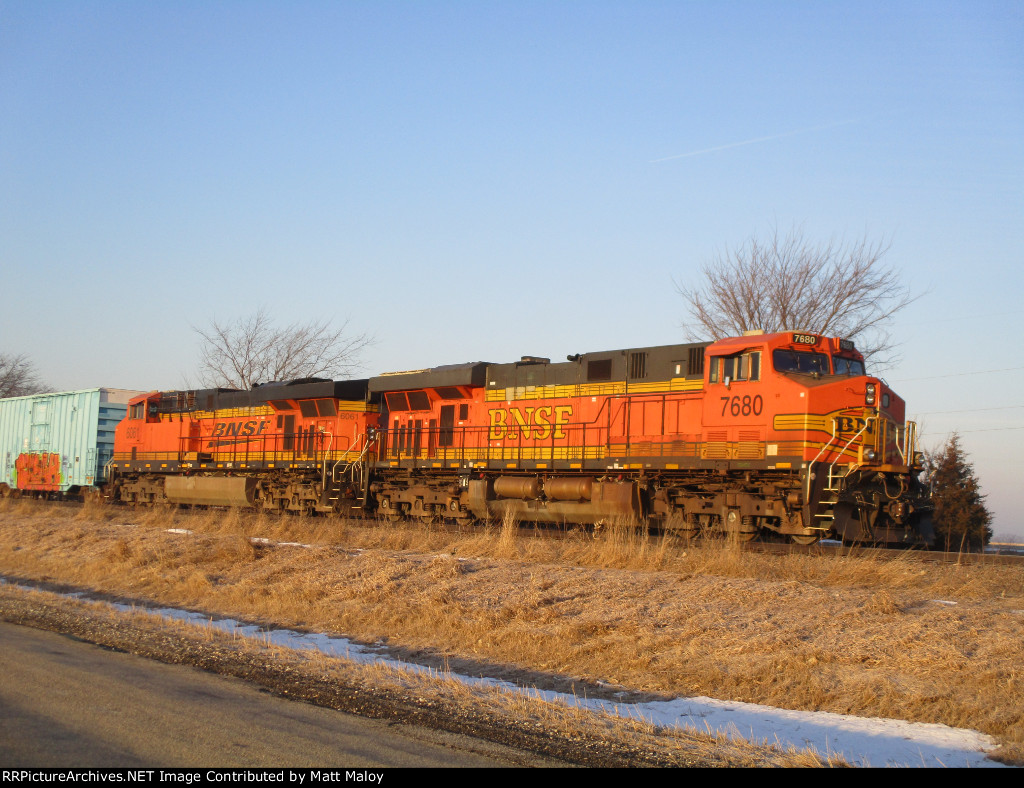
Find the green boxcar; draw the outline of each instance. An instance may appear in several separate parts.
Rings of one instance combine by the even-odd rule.
[[[128,400],[141,392],[117,389],[98,388],[78,391],[51,393],[0,399],[0,492],[11,490],[62,493],[75,493],[85,488],[98,486],[105,481],[107,465],[112,458],[115,427],[126,415]]]

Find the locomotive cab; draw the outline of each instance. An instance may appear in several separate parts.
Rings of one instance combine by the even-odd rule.
[[[917,449],[916,424],[905,421],[905,403],[880,377],[867,375],[863,357],[849,340],[822,337],[801,331],[777,335],[770,344],[770,363],[777,383],[776,408],[771,425],[782,447],[787,433],[799,430],[805,441],[797,448],[802,477],[803,519],[807,526],[824,534],[830,530],[847,541],[865,540],[904,543],[927,543],[931,540],[930,503],[918,476],[921,470],[921,456]]]
[[[804,333],[793,333],[790,343],[772,348],[772,367],[781,378],[791,380],[803,389],[798,396],[806,401],[804,409],[807,414],[823,416],[823,424],[832,437],[813,455],[804,459],[880,467],[885,466],[899,472],[908,472],[919,460],[916,444],[916,424],[905,422],[905,402],[880,378],[866,374],[863,357],[849,340],[826,338]]]
[[[850,341],[797,331],[772,334],[754,333],[715,342],[707,348],[706,392],[702,416],[704,431],[701,457],[727,473],[748,468],[766,481],[757,488],[747,485],[750,496],[737,496],[736,510],[723,512],[807,542],[832,533],[848,540],[927,543],[930,539],[927,494],[919,483],[920,455],[916,446],[916,425],[905,422],[905,403],[880,378],[866,374],[864,358]]]

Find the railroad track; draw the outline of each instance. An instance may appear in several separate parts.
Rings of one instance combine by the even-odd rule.
[[[742,546],[745,549],[768,553],[826,555],[855,555],[861,557],[876,557],[884,559],[917,561],[921,562],[968,565],[982,564],[989,565],[1024,565],[1024,554],[1000,553],[947,552],[934,550],[879,548],[862,545],[846,545],[830,542],[821,542],[807,546],[779,543],[767,543],[751,542]]]

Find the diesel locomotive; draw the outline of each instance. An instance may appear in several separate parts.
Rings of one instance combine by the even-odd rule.
[[[866,374],[864,359],[851,342],[800,331],[752,334],[717,341],[576,354],[561,362],[528,355],[513,363],[465,363],[343,381],[312,379],[267,383],[246,391],[215,389],[146,393],[129,400],[126,418],[117,427],[104,496],[120,502],[253,507],[269,511],[470,523],[492,521],[511,513],[524,522],[595,525],[623,519],[686,535],[721,531],[742,540],[772,533],[804,545],[825,537],[873,543],[928,545],[933,539],[929,493],[919,480],[922,462],[914,423],[905,420],[905,402],[879,377]]]

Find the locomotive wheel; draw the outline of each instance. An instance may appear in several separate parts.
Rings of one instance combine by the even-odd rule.
[[[667,534],[671,534],[688,542],[697,536],[698,527],[697,523],[688,519],[685,514],[673,513],[666,517],[662,526],[662,530]]]
[[[402,515],[397,513],[389,513],[381,515],[384,522],[391,525],[399,523],[402,519]]]
[[[820,536],[816,535],[788,534],[789,538],[794,544],[805,546],[813,544],[820,540]]]
[[[466,511],[462,511],[459,516],[452,518],[452,522],[461,529],[465,527],[472,527],[476,522],[476,518],[470,513]]]

